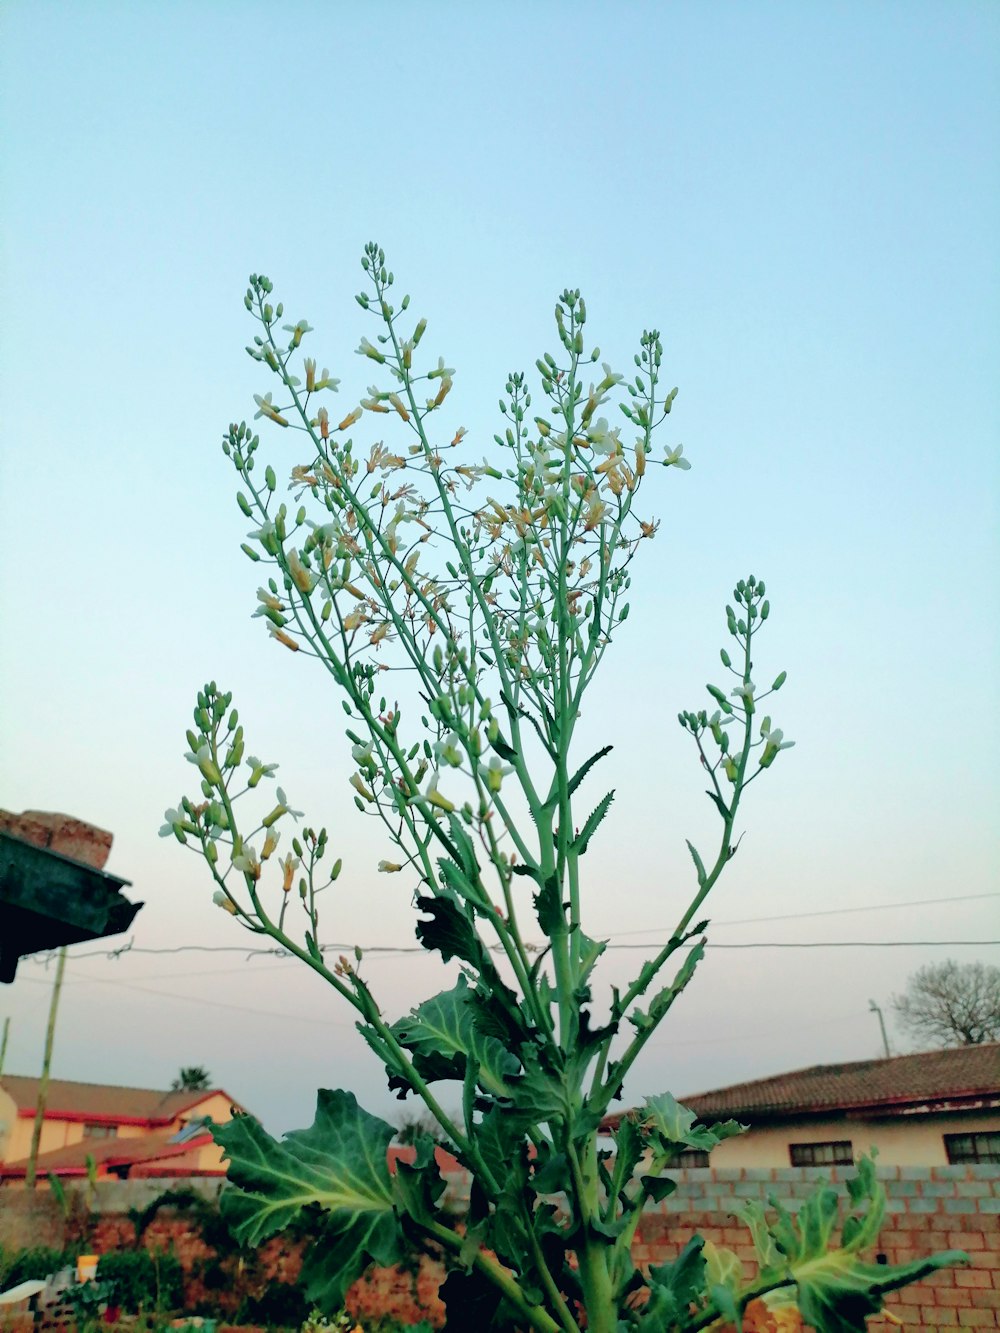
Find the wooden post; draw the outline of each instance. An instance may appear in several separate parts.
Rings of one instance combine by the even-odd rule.
[[[26,1170],[25,1185],[27,1189],[34,1189],[36,1181],[36,1170],[42,1127],[44,1118],[57,1013],[66,960],[66,948],[64,945],[59,952],[56,973],[50,1005],[41,1077],[39,1083],[38,1096],[29,1157]]]

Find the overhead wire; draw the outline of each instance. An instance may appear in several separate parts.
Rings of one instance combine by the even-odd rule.
[[[1000,940],[935,940],[881,940],[707,942],[705,948],[712,950],[849,948],[954,947],[986,947],[1000,944]],[[223,954],[242,954],[248,962],[252,958],[269,956],[277,960],[291,959],[295,956],[281,947],[253,948],[237,945],[212,945],[188,944],[169,946],[138,946],[130,942],[113,949],[70,954],[75,961],[96,958],[112,960],[128,955],[164,956],[186,953]],[[999,898],[1000,893],[988,892],[942,898],[920,899],[775,915],[711,921],[713,928],[814,918],[871,911],[900,910],[906,908]],[[668,927],[649,927],[636,930],[610,932],[607,937],[607,949],[635,950],[652,948],[655,942],[616,943],[616,939],[639,934],[667,934]],[[426,952],[421,945],[360,945],[363,954],[382,956],[421,955]],[[321,952],[350,951],[355,948],[355,942],[332,942],[321,945]],[[47,954],[36,960],[46,965],[54,955]]]

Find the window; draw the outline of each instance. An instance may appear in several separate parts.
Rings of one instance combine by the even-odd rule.
[[[683,1149],[673,1156],[666,1166],[680,1169],[709,1167],[709,1151],[694,1149]]]
[[[831,1141],[790,1145],[790,1160],[792,1166],[818,1166],[853,1165],[853,1150],[851,1141]]]
[[[117,1125],[113,1124],[91,1123],[85,1123],[83,1129],[83,1134],[84,1138],[102,1139],[108,1139],[117,1137],[118,1131]]]
[[[1000,1163],[1000,1132],[985,1132],[957,1135],[944,1135],[944,1141],[948,1162],[952,1164],[977,1163]]]

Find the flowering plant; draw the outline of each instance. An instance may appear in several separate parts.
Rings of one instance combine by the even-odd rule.
[[[415,887],[419,943],[462,966],[457,983],[394,1021],[385,1019],[364,975],[363,952],[328,960],[319,932],[322,894],[341,872],[325,829],[303,828],[279,856],[279,829],[295,816],[282,789],[259,822],[248,826],[243,804],[275,768],[245,753],[244,732],[230,695],[209,684],[199,693],[187,757],[200,771],[201,793],[168,811],[162,831],[202,853],[214,879],[216,901],[249,931],[269,937],[321,975],[356,1013],[359,1031],[386,1068],[391,1087],[420,1099],[473,1182],[464,1234],[441,1207],[443,1187],[430,1134],[417,1134],[413,1162],[386,1165],[393,1128],[342,1091],[321,1090],[314,1125],[276,1142],[249,1116],[214,1130],[231,1163],[224,1203],[242,1240],[254,1244],[313,1206],[322,1225],[304,1274],[311,1299],[331,1313],[367,1264],[392,1262],[413,1242],[436,1245],[451,1269],[442,1294],[455,1327],[509,1323],[547,1333],[694,1330],[737,1321],[753,1297],[798,1309],[819,1330],[861,1329],[886,1291],[917,1279],[954,1255],[891,1268],[865,1265],[858,1254],[876,1238],[884,1204],[870,1161],[861,1162],[839,1244],[833,1242],[838,1196],[826,1186],[794,1217],[746,1209],[760,1271],[746,1283],[737,1256],[696,1237],[676,1262],[640,1272],[629,1250],[644,1208],[671,1193],[669,1165],[684,1148],[708,1149],[744,1128],[732,1121],[706,1126],[664,1093],[618,1121],[608,1148],[599,1131],[630,1069],[691,979],[705,950],[703,904],[737,848],[736,825],[745,792],[790,744],[761,709],[786,676],[762,690],[753,683],[756,640],[770,613],[764,581],[740,579],[726,612],[732,646],[720,654],[731,685],[707,687],[712,706],[678,715],[697,752],[721,826],[711,856],[689,844],[696,886],[670,937],[624,989],[613,989],[606,1021],[594,1024],[592,986],[605,943],[584,933],[580,891],[585,857],[611,807],[614,791],[587,799],[610,745],[579,761],[574,746],[583,697],[629,612],[630,564],[658,526],[637,507],[653,471],[689,468],[681,446],[653,447],[677,395],[662,385],[662,343],[655,329],[643,334],[628,378],[614,371],[586,341],[587,308],[578,291],[565,290],[554,308],[559,351],[537,360],[541,412],[522,372],[507,378],[494,460],[470,458],[462,429],[444,425],[455,370],[421,360],[426,320],[412,321],[379,248],[369,244],[362,259],[368,286],[356,299],[379,329],[357,347],[376,379],[360,402],[339,413],[328,405],[340,382],[299,351],[310,325],[285,323],[267,277],[252,276],[244,303],[259,327],[248,352],[278,383],[255,398],[258,418],[301,443],[285,500],[254,428],[234,423],[222,443],[240,478],[239,507],[255,525],[242,549],[265,574],[255,611],[281,646],[316,659],[343,698],[357,810],[382,822],[393,851],[377,868]],[[373,424],[394,427],[394,443],[360,441]],[[460,1110],[446,1110],[439,1085],[454,1084]]]

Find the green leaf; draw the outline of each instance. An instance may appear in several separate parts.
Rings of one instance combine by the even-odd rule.
[[[884,1216],[885,1196],[870,1158],[861,1158],[857,1175],[847,1183],[852,1207],[841,1233],[845,1243],[839,1248],[830,1248],[840,1213],[837,1191],[824,1181],[806,1201],[795,1218],[772,1199],[773,1220],[769,1221],[759,1205],[748,1204],[743,1214],[751,1229],[760,1265],[760,1278],[789,1279],[763,1297],[771,1307],[796,1304],[805,1323],[822,1333],[864,1333],[867,1318],[880,1311],[884,1294],[917,1281],[942,1267],[969,1262],[960,1252],[948,1252],[898,1266],[863,1263],[857,1250],[874,1242]]]
[[[446,1182],[440,1173],[435,1157],[435,1142],[428,1134],[420,1133],[415,1140],[415,1157],[412,1163],[397,1158],[395,1174],[392,1178],[393,1192],[398,1205],[418,1223],[425,1224],[437,1219],[437,1203],[446,1187]]]
[[[525,1048],[524,1073],[514,1081],[511,1111],[533,1124],[570,1119],[572,1112],[571,1097],[561,1076],[543,1069],[536,1052],[531,1048]]]
[[[835,1250],[824,1258],[815,1260],[796,1272],[797,1305],[805,1323],[822,1333],[866,1333],[868,1318],[881,1310],[885,1293],[921,1280],[943,1267],[968,1262],[967,1256],[958,1252],[947,1252],[903,1265],[894,1266],[863,1263],[842,1250]]]
[[[469,1003],[473,993],[461,975],[454,987],[427,1000],[393,1025],[392,1030],[402,1045],[419,1056],[418,1067],[424,1077],[463,1079],[469,1058],[479,1066],[478,1082],[484,1089],[497,1096],[511,1096],[510,1078],[519,1072],[520,1063],[496,1037],[483,1034],[477,1026],[475,1008]]]
[[[739,1285],[742,1277],[742,1267],[740,1259],[733,1251],[716,1245],[710,1241],[706,1241],[703,1250],[706,1265],[705,1274],[707,1284],[711,1287],[724,1287],[734,1292]]]
[[[549,938],[557,934],[566,934],[565,906],[560,897],[558,877],[554,873],[546,879],[538,894],[532,896],[540,929]]]
[[[676,1181],[669,1177],[644,1175],[640,1179],[640,1183],[646,1196],[657,1204],[676,1191],[677,1186]]]
[[[762,1272],[768,1272],[782,1265],[782,1255],[768,1227],[763,1205],[755,1201],[745,1203],[738,1215],[750,1231],[757,1256],[758,1269]]]
[[[705,1241],[697,1235],[690,1239],[676,1260],[669,1264],[651,1266],[649,1273],[650,1298],[637,1324],[643,1333],[656,1333],[678,1322],[685,1322],[692,1304],[700,1303],[705,1291],[706,1262],[703,1252]]]
[[[417,922],[416,929],[417,938],[428,951],[439,951],[445,963],[454,956],[482,970],[485,959],[484,949],[467,914],[459,904],[449,897],[437,897],[419,896],[416,901],[417,910],[429,914],[430,920]]]
[[[320,1089],[314,1123],[309,1129],[291,1132],[278,1142],[253,1117],[243,1115],[212,1129],[229,1162],[228,1176],[232,1186],[223,1192],[221,1208],[239,1242],[251,1247],[290,1224],[306,1206],[316,1205],[325,1213],[321,1238],[312,1249],[322,1253],[302,1270],[309,1297],[324,1309],[333,1311],[342,1303],[344,1292],[370,1263],[390,1264],[400,1256],[400,1237],[386,1155],[395,1128],[360,1108],[352,1093]]]
[[[645,1127],[658,1135],[665,1145],[692,1148],[708,1151],[726,1138],[741,1134],[746,1128],[734,1120],[719,1123],[709,1126],[697,1124],[695,1113],[680,1104],[667,1092],[654,1097],[647,1097],[645,1105],[646,1114],[644,1122]]]
[[[475,882],[470,880],[461,867],[448,858],[440,858],[437,863],[443,883],[460,897],[465,900],[481,905],[484,901],[484,895]]]
[[[689,839],[685,841],[694,862],[696,869],[699,886],[703,886],[707,878],[706,871],[702,860],[698,852]]]
[[[568,787],[568,795],[572,796],[593,766],[602,758],[612,751],[613,745],[607,745],[592,756],[581,766],[570,780]]]
[[[588,818],[583,828],[574,841],[574,847],[578,855],[583,855],[587,850],[590,839],[606,815],[614,798],[615,793],[613,789],[601,801]]]
[[[458,860],[469,881],[475,884],[480,874],[480,868],[475,853],[475,849],[470,837],[457,813],[449,811],[448,818],[450,836],[458,853]]]

